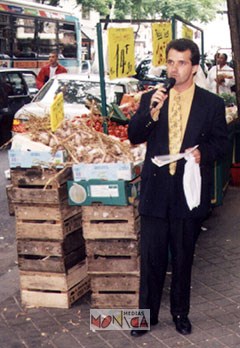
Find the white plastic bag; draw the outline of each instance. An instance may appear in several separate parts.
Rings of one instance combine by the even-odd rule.
[[[199,164],[195,162],[195,160],[194,156],[190,153],[185,156],[186,161],[184,170],[183,183],[184,192],[189,209],[191,210],[196,207],[200,206],[201,192],[201,177]]]

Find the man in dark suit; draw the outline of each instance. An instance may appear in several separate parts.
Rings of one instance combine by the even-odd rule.
[[[188,39],[177,39],[170,42],[167,47],[166,51],[167,71],[168,77],[176,80],[174,87],[170,91],[168,96],[164,87],[160,87],[156,90],[143,94],[137,112],[131,119],[128,130],[130,142],[134,144],[147,142],[147,150],[144,165],[141,176],[141,191],[139,209],[141,217],[141,268],[139,309],[150,309],[150,325],[157,325],[162,293],[169,257],[169,247],[171,252],[172,274],[170,297],[170,307],[172,318],[178,332],[185,335],[191,333],[192,326],[188,317],[190,305],[191,272],[195,245],[201,226],[201,222],[206,216],[210,210],[212,169],[215,161],[225,156],[228,141],[225,117],[225,108],[223,99],[195,85],[193,79],[198,69],[200,56],[198,46],[192,41]],[[191,152],[195,162],[199,165],[201,178],[200,204],[193,208],[189,208],[184,191],[183,182],[185,159],[179,160],[173,164],[159,167],[150,160],[155,156],[186,152],[197,145],[199,146]],[[181,116],[174,128],[180,127],[180,142],[177,150],[172,151],[171,129],[169,125],[174,115],[174,99],[177,95],[179,97],[178,106]],[[139,336],[148,332],[147,330],[131,330],[131,336]]]

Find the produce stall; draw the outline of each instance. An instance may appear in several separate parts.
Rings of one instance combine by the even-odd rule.
[[[9,193],[15,211],[17,247],[21,297],[23,305],[68,308],[91,289],[92,293],[92,305],[96,308],[137,308],[139,287],[139,229],[138,198],[140,186],[139,176],[145,152],[145,145],[132,146],[126,138],[127,124],[116,123],[110,119],[103,118],[95,113],[70,120],[64,120],[53,133],[48,117],[41,119],[31,117],[25,125],[26,133],[14,136],[11,149],[8,153],[11,170],[11,189]],[[115,135],[108,135],[103,132],[103,124],[106,120]],[[120,126],[124,127],[124,131],[117,132]],[[124,106],[126,114],[130,110]]]
[[[90,113],[68,120],[64,119],[53,133],[48,116],[40,119],[31,116],[25,126],[24,141],[20,135],[16,136],[8,155],[11,168],[12,189],[10,190],[11,202],[14,206],[16,221],[16,231],[22,302],[28,306],[44,306],[68,308],[90,289],[92,305],[96,308],[137,308],[138,304],[140,270],[139,265],[139,242],[140,220],[138,212],[138,203],[140,188],[140,175],[146,149],[144,144],[132,146],[127,138],[128,119],[136,111],[142,92],[133,96],[125,95],[120,106],[114,106],[107,117],[102,117],[95,99],[90,102]],[[213,173],[214,181],[212,196],[212,206],[220,205],[230,179],[230,172],[236,144],[236,129],[238,122],[229,118],[228,130],[230,143],[227,156],[222,162],[216,162]],[[109,134],[105,134],[106,126]]]
[[[237,163],[240,162],[240,136],[239,138],[240,130],[239,122],[238,118],[237,109],[234,105],[234,107],[226,108],[226,118],[228,126],[228,132],[229,144],[226,157],[222,160],[215,163],[213,170],[213,179],[212,198],[211,202],[213,207],[218,206],[222,204],[228,186],[231,181],[232,183],[232,169],[233,163]],[[240,177],[240,170],[239,175]]]

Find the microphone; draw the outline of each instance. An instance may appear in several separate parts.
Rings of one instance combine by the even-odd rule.
[[[166,89],[167,90],[162,93],[167,94],[168,94],[170,90],[175,84],[176,83],[176,79],[172,77],[170,78],[165,80],[165,81],[162,87]],[[158,104],[158,102],[154,101],[152,104],[152,108],[155,108]]]

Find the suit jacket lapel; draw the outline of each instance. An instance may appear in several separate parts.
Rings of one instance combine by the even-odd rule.
[[[183,140],[181,147],[181,152],[185,150],[186,148],[191,147],[196,145],[198,145],[194,143],[198,136],[206,119],[207,115],[206,104],[203,99],[201,93],[200,89],[196,86],[196,87],[189,116]]]

